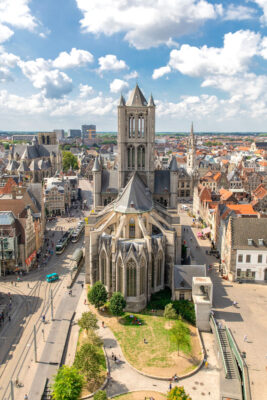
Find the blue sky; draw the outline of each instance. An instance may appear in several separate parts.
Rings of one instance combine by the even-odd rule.
[[[267,0],[238,1],[188,0],[96,0],[0,0],[0,130],[50,130],[56,128],[77,128],[86,123],[96,123],[98,131],[117,130],[117,103],[121,92],[127,97],[130,90],[138,83],[147,98],[152,91],[157,107],[156,131],[188,131],[192,120],[197,131],[267,131]]]

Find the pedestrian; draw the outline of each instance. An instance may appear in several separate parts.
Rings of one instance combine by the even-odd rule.
[[[8,319],[10,323],[11,320],[11,316],[9,314]]]
[[[28,400],[28,395],[26,394],[25,393],[24,400]]]
[[[27,287],[30,288],[29,283],[27,283]]]
[[[84,301],[84,305],[86,305],[86,298]]]
[[[111,356],[112,360],[114,360],[114,355],[113,351]]]
[[[102,328],[106,327],[104,325],[104,321],[102,321]]]
[[[11,281],[11,285],[13,285],[13,281]]]
[[[169,391],[173,390],[172,389],[172,383],[170,381],[169,387]]]
[[[248,335],[244,335],[244,342],[247,342],[248,337],[246,336]]]
[[[84,287],[84,283],[81,283],[82,290]]]
[[[114,358],[115,364],[117,362],[117,358],[114,354]]]
[[[42,318],[42,322],[45,323],[45,315],[43,315]]]
[[[72,290],[69,290],[69,295],[72,296]]]

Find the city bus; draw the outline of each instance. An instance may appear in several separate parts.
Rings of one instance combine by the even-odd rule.
[[[82,233],[84,232],[85,226],[83,221],[80,221],[77,227],[72,234],[72,239],[70,240],[74,243],[78,242],[79,239]]]
[[[62,254],[71,239],[73,231],[73,229],[71,228],[66,232],[65,232],[63,236],[61,238],[56,245],[56,254]]]
[[[54,273],[46,275],[46,280],[47,282],[51,282],[55,281],[59,279],[59,277],[57,273]]]

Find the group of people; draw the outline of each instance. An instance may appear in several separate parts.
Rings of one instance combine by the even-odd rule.
[[[112,354],[112,356],[111,357],[113,361],[117,364],[121,362],[120,361],[117,357],[118,356],[114,355],[113,351]]]

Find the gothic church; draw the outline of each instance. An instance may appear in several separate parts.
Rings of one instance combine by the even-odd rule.
[[[155,106],[152,94],[148,103],[137,84],[126,103],[122,95],[118,107],[118,169],[109,171],[104,169],[100,159],[96,157],[93,169],[94,183],[93,197],[94,207],[88,219],[85,235],[86,269],[86,282],[92,284],[99,280],[105,285],[109,295],[116,291],[120,291],[125,297],[128,310],[139,311],[145,307],[152,294],[162,289],[166,286],[172,288],[174,265],[181,263],[181,229],[179,217],[177,213],[177,193],[179,174],[195,174],[194,148],[195,144],[193,130],[190,135],[189,142],[192,149],[189,159],[188,172],[179,170],[174,156],[168,170],[154,170],[155,113]]]

